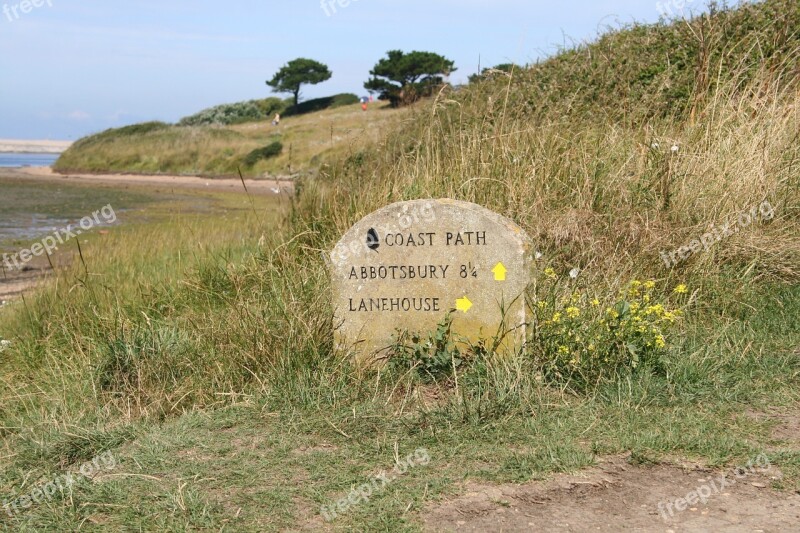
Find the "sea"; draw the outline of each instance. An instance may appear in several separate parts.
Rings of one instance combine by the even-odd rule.
[[[0,152],[0,168],[17,168],[33,166],[52,166],[58,158],[60,154],[42,153],[8,153]]]

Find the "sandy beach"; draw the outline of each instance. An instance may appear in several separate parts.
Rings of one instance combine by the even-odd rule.
[[[31,140],[0,139],[0,152],[15,153],[46,153],[55,154],[63,152],[71,146],[72,141]]]

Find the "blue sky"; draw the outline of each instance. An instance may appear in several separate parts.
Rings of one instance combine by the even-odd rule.
[[[552,53],[561,45],[594,38],[603,27],[634,21],[657,21],[660,13],[655,1],[643,0],[549,1],[505,0],[353,0],[344,8],[334,0],[326,15],[319,0],[230,0],[226,2],[203,0],[35,0],[39,7],[16,0],[0,0],[0,138],[47,139],[73,139],[108,128],[153,119],[171,122],[209,106],[271,95],[265,81],[289,59],[306,56],[327,63],[335,75],[327,83],[303,89],[306,98],[345,92],[364,93],[362,85],[373,65],[390,49],[434,51],[454,60],[458,69],[450,80],[458,83],[477,70],[479,54],[484,67],[504,62],[527,63]]]

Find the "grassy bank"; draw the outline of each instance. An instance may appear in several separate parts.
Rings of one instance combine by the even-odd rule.
[[[1,495],[27,493],[40,482],[110,449],[120,461],[116,469],[2,524],[31,529],[107,528],[276,530],[309,527],[366,531],[419,529],[426,505],[462,491],[464,480],[518,483],[581,468],[607,455],[625,454],[632,465],[686,460],[712,466],[742,464],[762,451],[783,474],[773,489],[800,490],[800,451],[794,441],[774,436],[771,413],[796,413],[800,400],[800,336],[798,131],[797,46],[794,40],[800,27],[794,2],[774,1],[721,14],[718,25],[695,19],[686,31],[716,44],[683,85],[685,106],[657,114],[615,60],[589,78],[568,67],[599,62],[609,42],[559,56],[539,67],[441,96],[369,145],[353,148],[314,177],[302,179],[283,226],[275,224],[276,207],[235,196],[235,209],[132,228],[117,237],[111,252],[88,251],[85,269],[77,268],[24,306],[4,311],[0,334],[13,342],[0,356]],[[573,326],[595,332],[631,316],[630,305],[647,285],[649,304],[682,311],[661,347],[646,347],[647,363],[633,364],[627,337],[608,343],[610,358],[595,375],[582,340],[563,341],[569,356],[536,338],[521,352],[502,356],[472,347],[468,364],[434,382],[409,367],[358,368],[333,348],[330,299],[323,255],[354,221],[393,200],[446,196],[480,203],[513,219],[529,232],[541,253],[528,303],[538,309],[542,286],[554,292],[553,302],[569,304],[576,292],[582,313]],[[410,470],[380,493],[326,525],[319,510],[421,447],[428,451],[431,463]],[[637,27],[608,36],[627,45],[610,47],[633,62],[653,47],[696,59],[694,40],[663,41],[663,36],[683,32],[683,22],[673,26]],[[774,212],[668,269],[658,252],[678,248],[767,201]],[[520,104],[540,101],[541,90],[580,95],[588,80],[632,89],[612,102],[555,98],[550,109]],[[778,42],[757,61],[751,58],[753,42]],[[539,71],[549,73],[544,89],[530,86]],[[730,38],[732,30],[724,21],[737,20],[738,39]],[[571,268],[581,269],[577,282],[567,281]],[[789,14],[788,19],[770,19],[770,12]]]
[[[368,112],[363,112],[360,105],[348,105],[286,117],[277,128],[267,120],[228,125],[170,125],[157,122],[135,125],[108,131],[76,141],[56,162],[54,169],[62,173],[77,172],[160,174],[224,177],[237,177],[239,168],[246,177],[283,176],[306,172],[351,154],[352,146],[379,139],[382,130],[395,122],[404,112],[384,108],[382,104],[373,104]],[[248,163],[248,154],[276,142],[283,146],[278,156]]]

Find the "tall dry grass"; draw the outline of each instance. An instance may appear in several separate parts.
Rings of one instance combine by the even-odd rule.
[[[781,67],[734,73],[701,103],[694,122],[683,117],[651,120],[633,127],[610,120],[554,115],[532,123],[529,116],[506,105],[527,85],[517,85],[514,74],[483,87],[455,94],[443,91],[429,109],[418,110],[416,120],[390,135],[378,146],[346,161],[316,181],[307,183],[300,201],[303,214],[328,231],[327,239],[344,232],[357,219],[392,201],[430,197],[458,198],[487,206],[515,220],[528,231],[541,251],[566,266],[577,266],[600,278],[678,275],[684,277],[715,275],[728,267],[752,267],[760,275],[796,280],[800,271],[800,232],[798,227],[800,99],[796,74],[798,50],[786,55]],[[711,226],[766,202],[775,208],[773,220],[756,223],[668,270],[658,252],[675,250],[706,233]]]

